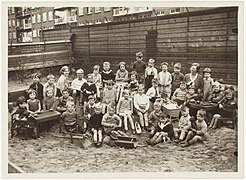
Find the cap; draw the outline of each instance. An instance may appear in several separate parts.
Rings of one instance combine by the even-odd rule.
[[[142,52],[138,52],[137,51],[136,56],[141,57],[143,56],[143,53]]]
[[[119,66],[124,65],[125,67],[126,63],[122,61],[122,62],[119,63]]]
[[[206,68],[202,71],[205,73],[211,73],[211,69],[210,68]]]
[[[79,69],[75,72],[78,74],[83,74],[84,72],[84,70],[80,68],[81,69]]]
[[[151,60],[150,58],[148,62],[150,63],[154,63],[155,61],[155,60],[151,58]]]
[[[91,95],[88,97],[88,101],[90,99],[94,99],[95,101],[95,96]]]
[[[180,63],[176,63],[175,65],[174,63],[174,68],[181,69],[181,64]]]

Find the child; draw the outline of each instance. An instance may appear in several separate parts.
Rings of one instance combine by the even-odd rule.
[[[71,86],[73,92],[72,93],[75,103],[75,106],[80,103],[80,104],[82,103],[81,88],[84,83],[88,81],[87,80],[83,78],[84,74],[84,73],[83,69],[79,69],[76,71],[77,77],[77,78],[72,81]]]
[[[63,129],[65,128],[66,131],[69,132],[74,129],[75,129],[77,125],[78,129],[79,132],[79,128],[77,123],[78,119],[78,115],[76,111],[75,110],[74,103],[72,102],[68,102],[66,106],[66,111],[62,113],[61,117],[63,121],[63,124],[61,124],[62,129],[61,130],[63,133],[64,131]]]
[[[138,88],[139,82],[138,84],[137,76],[137,72],[136,71],[132,71],[130,77],[129,84],[128,82],[128,87],[131,92],[132,95],[134,95]]]
[[[106,87],[104,88],[103,95],[102,94],[103,100],[101,101],[107,105],[112,104],[110,103],[115,103],[116,101],[116,91],[113,86],[114,84],[115,83],[111,80],[108,80],[106,83]]]
[[[179,63],[175,63],[174,66],[174,72],[170,75],[172,75],[172,92],[173,94],[175,90],[180,87],[180,84],[183,80],[184,82],[184,75],[180,72],[181,70],[181,64]]]
[[[115,79],[113,71],[110,69],[110,63],[108,62],[104,62],[103,65],[103,71],[101,72],[102,82],[104,87],[109,80],[112,81]]]
[[[169,99],[171,95],[171,87],[172,77],[170,73],[168,71],[168,64],[167,62],[163,62],[161,65],[161,67],[162,71],[158,74],[159,86],[159,90],[161,94],[165,93]]]
[[[43,94],[44,98],[46,96],[46,92],[49,90],[52,90],[55,97],[57,93],[56,83],[55,85],[55,79],[54,75],[50,74],[47,76],[47,81],[44,85],[43,91],[44,95]]]
[[[46,95],[44,99],[43,100],[43,109],[44,111],[49,110],[55,110],[56,108],[57,103],[57,99],[54,95],[52,90],[47,90],[46,93]]]
[[[33,84],[30,85],[29,89],[31,89],[35,90],[37,95],[37,99],[40,100],[41,103],[44,97],[43,94],[43,90],[44,86],[40,83],[40,75],[34,75],[33,78]]]
[[[102,134],[103,128],[101,123],[102,121],[103,116],[102,111],[102,106],[98,105],[95,105],[95,112],[90,118],[88,122],[88,125],[93,135],[93,142],[98,146],[100,146],[102,142]]]
[[[36,91],[34,90],[30,90],[28,94],[30,99],[27,100],[27,111],[32,114],[33,114],[37,113],[41,111],[41,105],[40,100],[36,99]]]
[[[96,96],[97,92],[97,89],[95,83],[93,82],[93,78],[91,74],[88,74],[87,77],[87,82],[84,83],[81,87],[81,91],[83,94],[82,103],[84,103],[88,102],[88,97],[92,95],[95,96]]]
[[[120,114],[118,115],[123,116],[124,120],[123,119],[125,131],[126,131],[127,133],[128,129],[127,121],[128,119],[131,126],[133,135],[134,134],[136,133],[135,130],[133,121],[132,117],[133,109],[133,104],[132,100],[129,96],[129,90],[125,89],[123,92],[123,96],[119,101],[117,107],[117,114]]]
[[[88,120],[89,120],[91,116],[95,113],[95,96],[91,95],[88,97],[88,104],[87,102],[84,106],[84,120],[83,127],[86,132],[87,126]]]
[[[101,123],[104,129],[104,132],[108,135],[112,135],[112,134],[116,135],[120,134],[118,132],[120,127],[122,126],[122,122],[119,116],[115,114],[115,107],[113,106],[109,106],[108,109],[107,113],[103,116],[102,123]]]
[[[146,94],[149,98],[151,103],[153,103],[157,100],[156,99],[160,98],[160,95],[158,87],[158,80],[154,78],[153,80],[152,78],[152,87],[149,88]]]
[[[225,90],[225,94],[223,99],[218,102],[218,106],[220,110],[220,114],[214,114],[214,115],[208,128],[214,129],[218,127],[219,119],[221,116],[226,117],[231,117],[233,116],[233,112],[236,108],[237,106],[236,102],[234,98],[235,94],[234,89],[231,85],[231,87]]]
[[[62,96],[60,97],[59,97],[57,105],[57,109],[56,107],[57,111],[58,111],[62,113],[66,111],[67,107],[67,105],[66,107],[67,103],[73,102],[73,98],[70,96],[69,95],[69,91],[66,89],[65,88],[62,92]]]
[[[221,85],[220,83],[216,81],[216,82],[213,83],[212,88],[212,93],[211,91],[208,97],[208,101],[214,103],[218,103],[221,99],[222,101],[222,99],[224,95],[223,91],[221,89]]]
[[[144,94],[144,87],[141,83],[138,88],[138,93],[134,95],[134,106],[137,113],[139,117],[140,123],[142,130],[145,127],[146,130],[151,130],[149,129],[148,118],[148,111],[150,103],[149,102],[149,98],[148,96]]]
[[[139,83],[143,83],[144,81],[144,77],[146,66],[146,65],[143,61],[143,54],[142,52],[138,52],[137,54],[136,52],[136,60],[133,65],[133,70],[137,72],[138,76],[138,81]]]
[[[145,70],[145,92],[150,88],[151,88],[152,83],[152,79],[156,78],[154,79],[156,79],[158,75],[158,71],[157,70],[154,66],[154,64],[155,60],[153,59],[149,59],[148,63],[148,67]]]
[[[183,104],[184,104],[187,92],[186,87],[186,82],[182,81],[180,83],[180,87],[175,90],[172,97],[173,100],[176,101],[179,106]]]
[[[68,88],[69,86],[68,80],[69,72],[69,67],[67,66],[63,66],[60,70],[60,72],[61,76],[59,78],[57,82],[57,96],[59,97],[63,94],[61,94],[63,90]]]
[[[191,86],[188,86],[188,93],[186,95],[186,99],[185,104],[189,104],[191,102],[192,103],[196,102],[196,101],[198,98],[198,96],[195,92],[195,87],[193,85],[189,85]]]
[[[204,75],[203,82],[203,101],[208,101],[208,97],[210,92],[211,92],[213,83],[214,82],[212,78],[211,77],[211,69],[209,68],[205,68],[203,71],[203,77]]]
[[[117,90],[117,100],[121,97],[124,87],[126,86],[129,79],[128,76],[128,71],[126,69],[126,63],[124,62],[120,62],[119,65],[119,70],[117,71],[115,79],[117,87],[118,87]]]
[[[203,109],[201,109],[197,111],[197,115],[196,126],[198,128],[194,129],[192,127],[192,130],[188,132],[187,136],[184,142],[186,142],[181,146],[183,147],[187,147],[200,141],[201,142],[203,142],[206,138],[207,129],[207,125],[205,121],[206,115],[206,111]]]
[[[154,111],[152,111],[149,118],[151,119],[152,123],[151,131],[150,134],[150,138],[146,140],[148,144],[153,145],[157,144],[163,141],[165,141],[169,139],[173,139],[174,137],[174,132],[172,124],[171,124],[169,119],[165,116],[167,115],[161,111],[161,105],[159,102],[155,102],[154,105]]]
[[[177,143],[184,140],[185,137],[188,132],[188,131],[191,127],[191,122],[190,120],[191,118],[189,114],[189,108],[186,106],[182,106],[181,109],[181,116],[179,120],[178,127],[175,131],[175,137],[179,139],[176,140]],[[179,132],[180,134],[178,137]]]
[[[97,97],[100,97],[100,88],[102,83],[102,79],[101,74],[99,74],[100,67],[99,65],[95,65],[93,68],[92,79],[93,77],[93,82],[95,83],[97,90]]]

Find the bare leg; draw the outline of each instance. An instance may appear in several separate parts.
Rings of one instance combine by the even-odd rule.
[[[127,116],[129,120],[130,126],[131,124],[131,129],[134,130],[135,129],[132,117],[130,114],[127,114]]]
[[[128,131],[127,119],[127,115],[125,113],[123,116],[124,120],[123,118],[124,126],[125,130]]]
[[[143,114],[139,111],[137,111],[137,113],[139,117],[139,121],[142,128],[144,127],[144,123]]]
[[[183,130],[181,130],[181,133],[179,138],[180,140],[184,140],[185,136],[187,131]]]
[[[93,132],[93,141],[96,142],[97,142],[97,130],[94,129],[92,132]]]
[[[189,142],[188,141],[193,138],[194,134],[192,131],[189,131],[185,140],[185,142]]]
[[[98,130],[98,142],[100,142],[101,144],[102,140],[102,130]]]
[[[144,114],[144,122],[146,127],[148,127],[149,126],[148,121],[148,114],[147,110]]]

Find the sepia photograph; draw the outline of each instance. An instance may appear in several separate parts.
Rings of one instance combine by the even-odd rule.
[[[5,5],[6,19],[6,40],[4,44],[6,51],[6,65],[7,81],[8,97],[5,93],[8,106],[5,111],[7,127],[5,135],[7,154],[6,161],[2,162],[7,166],[7,175],[16,175],[23,177],[36,173],[51,174],[69,173],[74,174],[96,173],[95,177],[102,178],[99,173],[163,173],[168,174],[177,173],[205,173],[213,175],[217,173],[228,173],[237,177],[241,172],[240,167],[244,152],[239,150],[239,129],[243,130],[240,102],[243,98],[240,93],[239,66],[243,59],[239,60],[240,52],[239,37],[239,13],[240,9],[238,4],[223,5],[195,6],[175,3],[171,6],[162,3],[127,5],[120,7],[119,3],[111,3],[109,7],[100,7],[105,4],[77,4],[73,6],[61,3],[53,5],[21,4]],[[137,174],[130,178],[138,178]]]

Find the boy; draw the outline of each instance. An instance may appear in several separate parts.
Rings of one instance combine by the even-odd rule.
[[[87,123],[90,118],[95,112],[95,96],[92,95],[88,97],[88,104],[87,102],[84,106],[84,124],[83,126],[85,127],[83,127],[85,131],[87,128]]]
[[[44,85],[43,91],[44,95],[43,94],[44,98],[46,96],[46,92],[49,90],[52,90],[55,97],[57,93],[56,83],[55,85],[55,79],[54,75],[50,74],[47,76],[47,81]]]
[[[94,109],[95,113],[89,118],[88,125],[93,135],[93,143],[94,141],[95,145],[100,146],[102,142],[102,130],[103,130],[101,122],[102,122],[103,115],[102,112],[102,106],[101,106],[97,104],[96,104]]]
[[[88,102],[88,97],[92,95],[95,96],[96,96],[97,92],[97,89],[95,83],[93,82],[93,78],[91,74],[88,74],[87,77],[87,82],[84,83],[81,87],[81,91],[83,94],[83,102],[81,103],[85,103]]]
[[[213,83],[214,82],[212,78],[211,77],[211,69],[209,68],[205,68],[203,71],[203,77],[204,75],[203,82],[203,101],[208,101],[208,97],[210,92],[211,92]]]
[[[52,90],[47,90],[46,93],[46,95],[44,99],[43,100],[43,109],[44,111],[48,110],[52,110],[56,109],[57,101],[57,99],[54,95]]]
[[[86,79],[83,78],[84,74],[84,73],[83,69],[79,69],[76,71],[77,77],[77,78],[73,80],[71,84],[72,94],[73,97],[75,102],[75,107],[78,104],[82,102],[81,89],[82,86],[86,81],[87,83]]]
[[[40,100],[41,103],[43,99],[44,98],[43,93],[44,86],[40,83],[40,75],[34,75],[33,78],[33,85],[32,83],[29,87],[29,89],[31,89],[35,90],[37,95],[37,99]]]
[[[157,69],[154,66],[154,64],[155,60],[153,59],[149,59],[148,64],[148,66],[145,70],[145,91],[146,93],[148,89],[151,88],[152,83],[152,79],[157,79],[158,73]]]
[[[106,87],[104,88],[103,95],[102,94],[103,100],[101,101],[107,105],[112,104],[110,103],[115,103],[116,101],[116,91],[113,86],[114,84],[115,83],[111,80],[108,80],[106,83]]]
[[[105,85],[109,80],[112,81],[115,79],[113,71],[110,69],[110,63],[108,62],[103,62],[103,71],[101,72],[102,82],[104,87]]]
[[[68,106],[66,106],[68,102],[73,102],[73,99],[70,95],[69,97],[69,93],[67,89],[64,89],[62,92],[62,96],[59,98],[58,99],[57,107],[56,110],[62,113],[66,111],[67,107]]]
[[[200,141],[201,142],[205,140],[206,139],[207,129],[207,125],[205,121],[206,115],[206,111],[203,109],[201,109],[197,111],[197,116],[196,124],[197,128],[195,129],[192,128],[191,131],[189,131],[185,140],[185,143],[181,146],[183,147],[187,147]]]
[[[144,81],[144,77],[146,66],[146,65],[143,61],[143,54],[142,52],[138,52],[137,54],[136,52],[136,60],[133,65],[133,70],[137,72],[138,76],[138,81],[139,83],[143,83]]]
[[[186,84],[183,80],[182,82],[181,80],[179,88],[176,89],[173,94],[172,99],[177,102],[177,103],[179,106],[183,104],[184,104],[187,92],[186,88]]]
[[[180,87],[181,80],[182,81],[184,81],[184,75],[180,72],[181,70],[181,64],[179,63],[175,63],[174,66],[174,72],[170,75],[172,75],[172,92],[173,94],[175,90]]]
[[[160,95],[158,87],[158,80],[156,79],[152,79],[152,87],[148,89],[147,93],[146,94],[149,98],[151,103],[154,103],[157,98],[160,98]]]
[[[161,65],[162,72],[161,70],[161,73],[160,71],[158,75],[159,85],[159,90],[161,94],[166,94],[169,99],[170,99],[171,93],[171,87],[172,77],[170,73],[168,71],[168,64],[167,62],[163,62]]]

